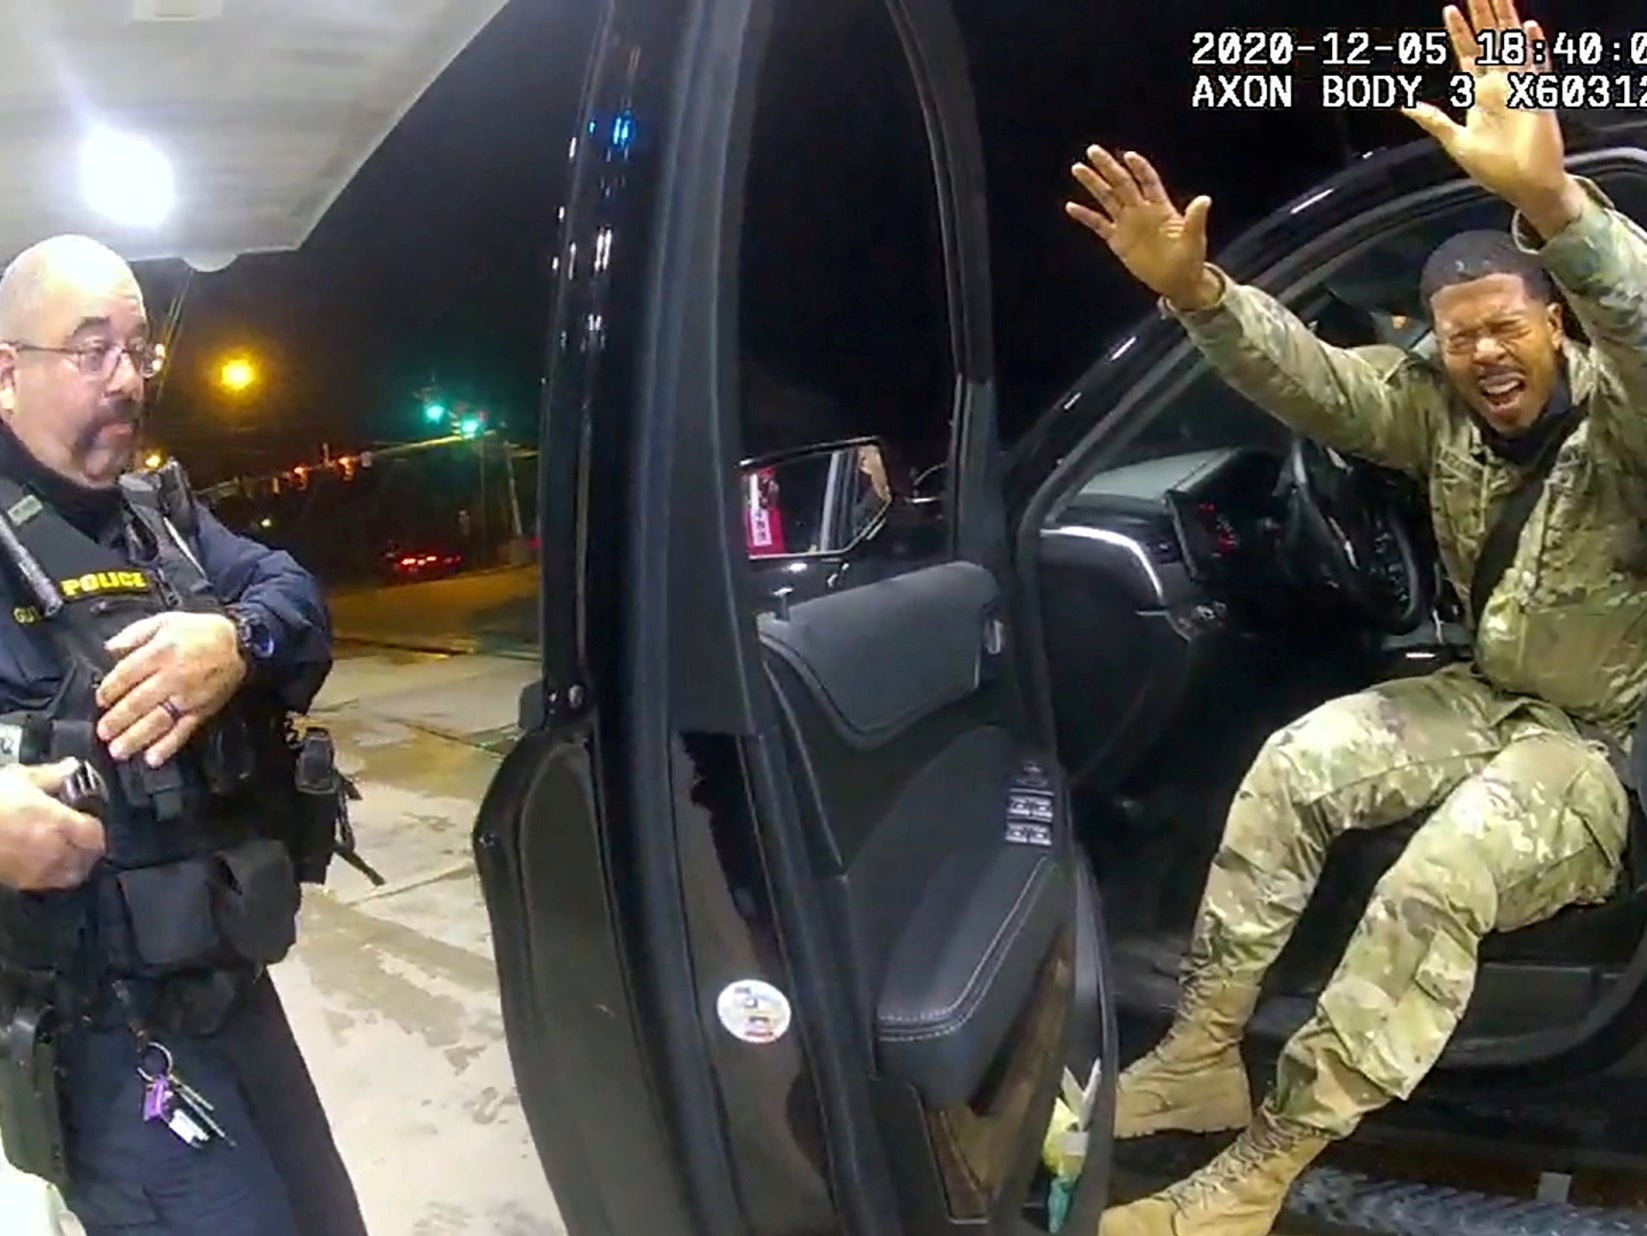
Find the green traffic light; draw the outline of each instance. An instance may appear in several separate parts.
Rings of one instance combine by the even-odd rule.
[[[424,415],[429,422],[437,422],[447,416],[447,408],[442,404],[437,402],[424,405]]]
[[[481,422],[477,417],[466,417],[459,423],[459,431],[462,437],[473,438],[478,434]]]

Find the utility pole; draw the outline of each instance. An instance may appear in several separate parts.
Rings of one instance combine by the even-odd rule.
[[[523,526],[513,465],[514,456],[512,448],[505,437],[503,441],[503,449],[506,471],[507,490],[513,539],[518,542],[524,540]]]
[[[475,437],[475,446],[479,463],[479,529],[478,538],[483,548],[487,546],[487,539],[489,528],[489,516],[487,508],[486,465],[485,443],[489,434],[483,432]]]
[[[185,264],[182,284],[169,308],[157,341],[164,347],[164,359],[159,373],[152,383],[149,395],[151,410],[157,408],[163,395],[167,379],[172,368],[171,359],[176,350],[182,324],[183,314],[194,272],[193,268]]]

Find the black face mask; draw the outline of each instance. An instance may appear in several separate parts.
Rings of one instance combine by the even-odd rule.
[[[0,420],[0,470],[36,495],[44,503],[54,509],[76,528],[94,539],[102,540],[119,522],[121,511],[121,494],[118,487],[95,489],[81,485],[51,470],[32,455],[7,424]]]
[[[1559,374],[1545,407],[1530,427],[1514,436],[1502,434],[1472,407],[1469,412],[1485,446],[1497,457],[1518,466],[1529,466],[1539,459],[1551,442],[1565,436],[1565,432],[1583,413],[1573,404],[1566,376]]]

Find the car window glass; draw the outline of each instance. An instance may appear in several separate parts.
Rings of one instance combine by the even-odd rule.
[[[1121,449],[1106,455],[1102,467],[1107,470],[1173,455],[1285,440],[1285,430],[1273,419],[1231,388],[1215,371],[1197,358],[1188,383],[1174,383],[1179,389],[1164,398]]]
[[[908,521],[882,521],[888,488],[906,493],[913,479],[948,458],[954,373],[933,157],[913,76],[891,19],[881,0],[844,0],[824,6],[786,0],[775,4],[755,96],[739,250],[738,374],[743,453],[742,495],[750,555],[757,559],[853,549],[850,578],[860,581],[931,562],[943,536],[885,537]],[[862,568],[869,559],[883,563],[875,572]]]

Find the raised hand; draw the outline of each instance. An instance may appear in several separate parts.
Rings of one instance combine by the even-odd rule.
[[[1548,55],[1549,40],[1538,22],[1520,20],[1513,0],[1469,0],[1469,18],[1455,4],[1446,7],[1442,16],[1462,73],[1468,75],[1473,100],[1461,125],[1432,104],[1421,104],[1402,112],[1433,136],[1473,181],[1521,210],[1546,237],[1576,214],[1582,203],[1582,190],[1565,171],[1563,138],[1554,110],[1511,107],[1513,75],[1551,73]],[[1517,66],[1483,65],[1480,32],[1493,32],[1500,45],[1517,31],[1523,33],[1529,57],[1533,43],[1542,44],[1546,54],[1540,63]]]
[[[1098,145],[1088,149],[1088,163],[1075,164],[1072,174],[1099,208],[1068,202],[1066,213],[1100,237],[1133,276],[1162,297],[1189,309],[1216,298],[1216,282],[1206,267],[1207,243],[1206,224],[1211,202],[1207,196],[1195,197],[1181,213],[1169,198],[1156,171],[1143,156],[1128,151],[1120,160]]]

